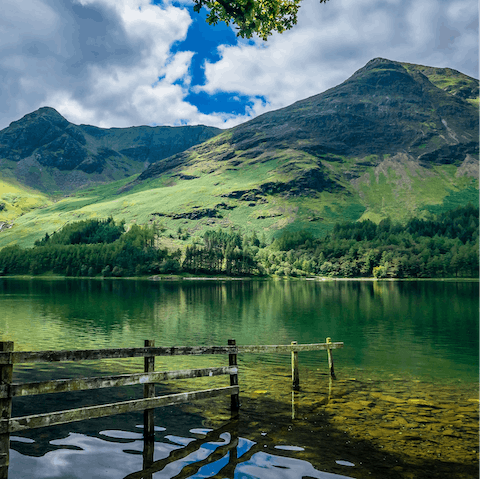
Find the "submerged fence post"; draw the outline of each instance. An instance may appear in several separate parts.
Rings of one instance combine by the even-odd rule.
[[[334,366],[332,352],[330,347],[328,347],[327,350],[329,367],[330,375],[331,378],[336,379],[335,373],[334,370]],[[332,338],[328,337],[326,339],[327,346],[329,342],[330,343],[331,343],[331,339]]]
[[[146,437],[154,435],[154,409],[145,409],[144,412],[144,436]],[[155,356],[145,356],[144,361],[144,372],[147,373],[154,372],[155,368]],[[143,390],[143,394],[144,398],[150,398],[155,397],[155,384],[144,384]],[[145,340],[144,347],[155,347],[155,340]]]
[[[237,370],[237,372],[233,374],[230,374],[230,386],[238,386],[238,373],[237,354],[229,354],[229,366],[234,366]],[[231,411],[238,411],[240,406],[239,398],[239,394],[231,394]],[[228,346],[236,346],[236,340],[232,339],[228,339]]]
[[[11,417],[12,403],[11,388],[10,388],[13,378],[13,365],[10,354],[10,359],[8,364],[0,364],[0,394],[0,409],[0,479],[8,479],[9,455],[10,436],[9,433],[9,421]],[[0,342],[0,352],[13,352],[14,348],[14,343],[10,341]]]
[[[294,351],[292,347],[291,359],[292,371],[292,386],[293,390],[298,391],[300,390],[299,369],[298,356],[298,351]],[[292,341],[291,344],[292,346],[297,345],[297,341]]]

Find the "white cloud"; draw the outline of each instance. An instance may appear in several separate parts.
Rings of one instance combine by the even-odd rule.
[[[80,122],[87,108],[90,112],[96,111],[94,118],[89,115],[93,123],[102,126],[129,126],[133,123],[172,123],[177,121],[172,103],[182,109],[184,92],[177,86],[158,82],[158,78],[164,76],[166,81],[171,83],[186,76],[193,52],[181,52],[174,56],[169,55],[172,42],[184,40],[191,21],[188,11],[170,6],[163,8],[149,4],[147,0],[127,0],[121,1],[101,0],[81,0],[82,5],[103,4],[115,9],[119,16],[120,24],[126,35],[135,47],[135,54],[132,63],[109,64],[95,63],[89,66],[89,92],[81,98],[83,107],[79,109],[79,99],[67,91],[62,91],[63,99],[59,111],[74,122]],[[57,92],[53,92],[46,100],[48,104],[55,105],[60,104]],[[188,105],[191,111],[196,109]],[[99,109],[102,104],[105,108]]]
[[[164,7],[151,5],[148,0],[83,0],[68,2],[57,0],[26,0],[25,4],[8,4],[7,13],[1,21],[0,27],[4,33],[15,32],[14,42],[8,34],[0,39],[0,75],[3,69],[11,79],[10,90],[0,96],[2,104],[15,101],[10,110],[18,113],[14,119],[43,105],[52,106],[71,121],[77,123],[89,123],[107,127],[137,124],[174,124],[182,113],[190,122],[198,113],[197,108],[183,101],[187,93],[184,88],[171,83],[180,80],[187,86],[190,80],[188,73],[193,52],[170,53],[172,44],[185,39],[191,20],[187,10],[168,5]],[[55,51],[58,36],[64,39],[57,44],[66,44],[62,51]],[[20,97],[24,99],[23,106],[27,111],[18,110]]]
[[[9,0],[2,1],[2,13],[0,23],[0,33],[2,36],[2,46],[9,45],[17,45],[19,41],[23,41],[25,37],[34,36],[45,37],[49,35],[49,30],[55,27],[59,20],[59,18],[55,11],[51,7],[40,0],[30,0],[21,2]],[[41,22],[37,21],[41,18]]]
[[[178,80],[183,79],[184,83],[189,84],[191,79],[188,74],[189,68],[194,52],[185,51],[177,53],[161,70],[161,72],[165,77],[166,82],[172,83]]]
[[[321,4],[316,0],[302,0],[298,25],[281,35],[275,34],[266,42],[241,40],[235,45],[218,45],[219,60],[205,63],[205,85],[192,86],[192,62],[198,52],[185,50],[172,54],[172,45],[183,42],[192,23],[188,10],[180,6],[192,0],[184,0],[174,5],[167,0],[160,7],[146,0],[3,0],[0,21],[0,94],[1,128],[25,114],[45,105],[54,107],[70,121],[107,127],[152,124],[202,123],[222,127],[231,127],[266,111],[286,106],[296,101],[321,92],[342,82],[371,59],[379,56],[396,60],[435,66],[449,66],[474,76],[478,74],[478,4],[469,0],[334,0]],[[185,99],[190,92],[229,92],[233,96],[247,96],[251,100],[243,116],[222,112],[203,114]]]
[[[433,0],[384,1],[376,0],[334,0],[320,5],[317,0],[304,0],[299,11],[299,21],[297,26],[282,35],[275,34],[265,44],[259,41],[253,45],[244,43],[234,46],[224,46],[219,49],[222,58],[215,63],[207,62],[205,66],[206,84],[197,89],[212,93],[222,91],[229,91],[251,96],[265,95],[268,99],[269,106],[259,105],[253,108],[252,115],[260,114],[269,109],[276,109],[321,92],[340,83],[374,57],[382,57],[394,60],[438,66],[465,67],[467,57],[478,65],[477,55],[476,32],[466,32],[464,28],[452,44],[450,52],[442,51],[439,26],[442,20],[452,28],[458,23],[462,25],[468,12],[470,20],[478,15],[477,9],[472,6],[474,2],[448,2]],[[468,73],[474,74],[470,65]]]
[[[466,23],[464,22],[469,22],[478,15],[478,3],[468,0],[463,0],[459,1],[453,2],[448,6],[447,11],[449,17],[452,21]]]

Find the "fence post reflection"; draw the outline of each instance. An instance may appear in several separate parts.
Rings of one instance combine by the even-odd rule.
[[[143,461],[143,470],[147,472],[144,474],[143,479],[152,479],[152,472],[148,472],[152,465],[154,461],[154,453],[155,437],[152,435],[145,435],[144,438]]]
[[[291,403],[292,409],[291,413],[292,415],[292,419],[295,419],[297,414],[298,392],[293,390],[292,389],[291,396]]]
[[[234,479],[235,471],[237,465],[239,461],[238,454],[238,446],[239,442],[238,431],[238,415],[233,415],[232,413],[231,420],[228,425],[228,431],[230,434],[230,441],[227,446],[229,457],[228,463],[214,476],[219,477],[231,479]]]
[[[329,385],[328,396],[327,405],[330,401],[332,396],[333,383],[333,379],[330,375],[329,380]]]
[[[154,458],[154,445],[155,441],[154,422],[154,409],[146,409],[144,412],[144,438],[143,461],[143,470],[147,470],[153,464]],[[144,359],[144,372],[147,373],[154,372],[155,368],[155,356],[146,356]],[[143,394],[144,398],[155,397],[155,384],[144,384],[143,389]],[[155,340],[145,340],[144,345],[146,347],[155,347]],[[152,479],[152,473],[147,473],[144,477],[144,479]]]
[[[175,475],[175,479],[185,479],[194,475],[203,467],[219,461],[223,461],[227,454],[229,454],[228,461],[225,465],[214,477],[226,477],[233,479],[236,466],[238,462],[238,453],[237,449],[239,441],[238,436],[238,415],[232,415],[233,419],[223,426],[218,429],[208,432],[204,438],[194,440],[182,448],[172,450],[168,457],[153,462],[155,440],[153,436],[145,437],[143,455],[144,465],[141,471],[131,473],[124,477],[124,479],[152,479],[153,474],[163,471],[168,465],[178,461],[182,461],[188,456],[200,450],[205,444],[218,441],[223,433],[229,433],[230,439],[219,446],[203,459],[185,464],[179,473]]]
[[[11,384],[13,379],[13,363],[12,365],[11,354],[8,364],[0,364],[0,479],[8,479],[9,455],[10,440],[9,425],[12,408]],[[10,341],[0,342],[0,352],[13,352],[14,348],[14,343]]]

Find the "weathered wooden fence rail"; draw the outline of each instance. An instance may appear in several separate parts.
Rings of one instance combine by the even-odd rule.
[[[327,350],[330,374],[334,378],[333,360],[331,350],[344,347],[342,342],[332,343],[328,337],[326,343],[312,344],[268,345],[237,346],[235,340],[228,340],[228,346],[156,347],[153,340],[146,340],[143,348],[24,352],[14,350],[13,342],[0,342],[0,479],[7,479],[8,474],[10,434],[15,432],[136,411],[144,411],[144,436],[149,437],[154,435],[154,423],[153,416],[154,408],[189,402],[195,400],[230,395],[232,412],[240,408],[239,396],[237,355],[248,353],[277,353],[290,352],[292,356],[292,386],[294,390],[299,390],[298,352],[304,351]],[[144,372],[140,373],[100,377],[54,380],[21,384],[13,383],[13,365],[20,363],[74,361],[130,358],[144,357]],[[144,386],[143,399],[132,400],[20,417],[11,417],[12,401],[13,397],[97,389],[140,384]],[[197,369],[166,371],[155,371],[155,356],[213,355],[217,354],[229,354],[229,366]],[[155,396],[155,383],[168,380],[219,376],[230,375],[230,386],[204,390],[159,396]]]

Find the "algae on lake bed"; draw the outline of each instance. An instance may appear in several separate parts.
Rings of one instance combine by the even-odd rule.
[[[431,478],[451,477],[469,479],[478,478],[479,444],[479,410],[478,391],[472,384],[469,388],[463,384],[437,384],[403,378],[375,379],[363,378],[361,370],[356,377],[332,381],[330,389],[328,376],[317,372],[302,378],[300,393],[291,393],[291,378],[280,368],[267,377],[263,375],[254,380],[250,371],[241,385],[240,435],[256,442],[266,451],[284,445],[294,445],[303,449],[294,453],[295,457],[308,461],[319,470],[361,478]],[[228,411],[198,410],[201,406],[191,405],[191,410],[195,410],[206,417],[205,425],[217,425],[228,418]],[[345,461],[353,466],[347,467]]]
[[[479,435],[478,431],[479,409],[478,395],[476,391],[463,391],[453,387],[403,381],[393,381],[389,383],[368,383],[347,389],[344,395],[333,398],[324,408],[337,428],[349,433],[352,437],[368,440],[390,453],[401,455],[410,462],[417,464],[425,460],[429,461],[434,460],[469,465],[478,464],[479,454],[478,447]]]

